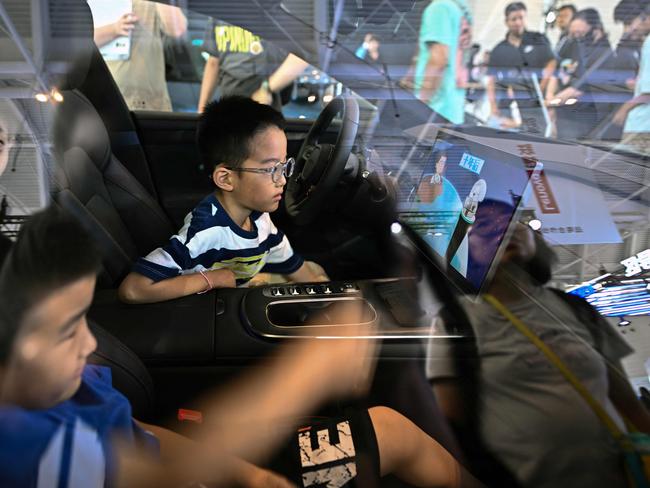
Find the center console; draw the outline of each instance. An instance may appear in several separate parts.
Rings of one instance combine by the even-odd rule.
[[[373,336],[389,339],[408,339],[429,337],[436,333],[430,328],[440,306],[434,294],[425,292],[414,278],[395,278],[378,280],[296,284],[282,284],[249,289],[241,301],[241,315],[244,325],[253,334],[265,338],[318,337],[334,337],[341,334],[341,328],[352,324],[340,320],[339,315],[335,320],[329,310],[342,302],[354,302],[361,306],[361,322],[369,325],[373,331]]]

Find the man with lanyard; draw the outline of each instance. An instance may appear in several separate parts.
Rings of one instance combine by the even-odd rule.
[[[538,78],[542,94],[555,69],[556,60],[548,40],[544,34],[526,30],[526,21],[527,7],[521,2],[514,2],[507,5],[505,11],[505,21],[508,31],[506,38],[494,48],[490,57],[487,90],[488,99],[490,104],[492,124],[501,127],[521,127],[524,131],[544,135],[546,126],[540,99],[534,85],[533,76]],[[504,117],[503,110],[510,107],[512,112]],[[521,121],[517,120],[517,110],[521,115]],[[516,108],[512,103],[516,101]]]
[[[414,75],[413,83],[414,93],[419,100],[427,105],[445,120],[457,124],[464,123],[464,110],[468,73],[464,57],[465,50],[471,45],[471,29],[472,17],[465,0],[433,0],[423,12],[419,36],[418,52],[414,67],[410,70]],[[407,79],[412,75],[407,74]]]

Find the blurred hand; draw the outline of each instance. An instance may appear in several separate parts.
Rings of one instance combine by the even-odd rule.
[[[248,287],[254,287],[265,286],[271,283],[271,274],[267,273],[257,273],[248,283]]]
[[[575,88],[570,86],[562,90],[558,93],[547,100],[547,105],[551,107],[556,107],[564,105],[572,105],[577,102],[580,97],[583,93],[579,90]]]
[[[296,488],[296,486],[284,477],[271,471],[260,468],[256,468],[250,475],[241,485],[245,488]]]
[[[331,337],[312,339],[305,343],[303,352],[305,361],[311,362],[317,369],[315,378],[319,378],[325,390],[325,396],[330,398],[343,397],[350,395],[361,395],[368,391],[374,372],[376,357],[376,349],[379,343],[378,339],[368,337],[376,334],[376,325],[362,324],[363,318],[363,310],[360,303],[352,302],[342,302],[335,307],[327,310],[323,322],[337,324],[351,324],[331,327]],[[321,322],[316,318],[315,323]]]
[[[135,14],[131,13],[126,13],[121,16],[114,24],[114,29],[115,37],[129,36],[131,32],[135,27],[139,19]]]
[[[261,86],[251,95],[251,98],[259,103],[267,105],[272,105],[272,93],[267,89]]]

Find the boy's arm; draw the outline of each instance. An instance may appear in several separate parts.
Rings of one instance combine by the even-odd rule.
[[[285,345],[275,357],[248,371],[242,379],[206,401],[203,408],[204,445],[217,445],[226,446],[230,454],[244,456],[254,462],[268,456],[298,424],[300,417],[309,413],[326,400],[366,391],[372,376],[375,353],[373,340],[367,338],[370,332],[369,326],[356,325],[337,329],[338,339],[311,339]],[[345,304],[327,312],[334,314],[334,320],[343,323],[359,323],[361,318],[361,307],[351,304]]]
[[[190,486],[198,482],[204,482],[219,486],[229,486],[234,483],[238,486],[250,488],[291,488],[295,486],[281,476],[240,459],[214,449],[204,449],[199,443],[165,428],[148,424],[134,420],[142,429],[148,431],[156,437],[160,444],[161,452],[161,462],[148,457],[141,452],[134,452],[133,448],[118,448],[119,463],[118,486],[131,487],[136,486],[150,486],[167,487]]]
[[[163,301],[199,293],[212,288],[236,287],[235,274],[230,269],[207,270],[204,273],[210,283],[199,273],[187,274],[165,279],[155,282],[150,278],[135,272],[129,273],[119,286],[118,293],[120,300],[131,304],[146,303],[151,303]]]
[[[290,281],[299,283],[304,282],[320,282],[329,281],[329,279],[326,275],[318,273],[313,269],[309,265],[307,262],[304,262],[300,268],[296,271],[292,273],[287,275],[287,277]]]
[[[325,400],[366,391],[372,378],[375,354],[373,341],[368,338],[368,326],[354,325],[339,332],[348,337],[329,340],[305,340],[283,346],[279,353],[259,367],[249,370],[243,378],[206,400],[203,406],[204,420],[199,438],[195,442],[184,438],[164,428],[141,424],[144,429],[153,433],[160,441],[163,466],[126,448],[118,449],[120,459],[119,486],[185,486],[189,482],[213,480],[224,473],[226,482],[236,479],[248,481],[244,486],[289,486],[279,477],[233,457],[245,454],[248,459],[257,460],[267,456],[295,427],[299,419]],[[360,307],[348,303],[330,311],[344,323],[360,322]]]

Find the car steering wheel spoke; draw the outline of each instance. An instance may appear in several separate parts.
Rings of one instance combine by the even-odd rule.
[[[324,108],[310,129],[296,159],[298,165],[293,175],[288,181],[284,204],[288,214],[296,224],[303,225],[312,221],[329,202],[328,198],[336,187],[343,174],[350,153],[355,140],[359,122],[359,109],[357,101],[352,96],[342,96],[334,99]],[[337,114],[341,114],[341,124],[337,131],[335,143],[331,144],[318,142],[332,122]]]

